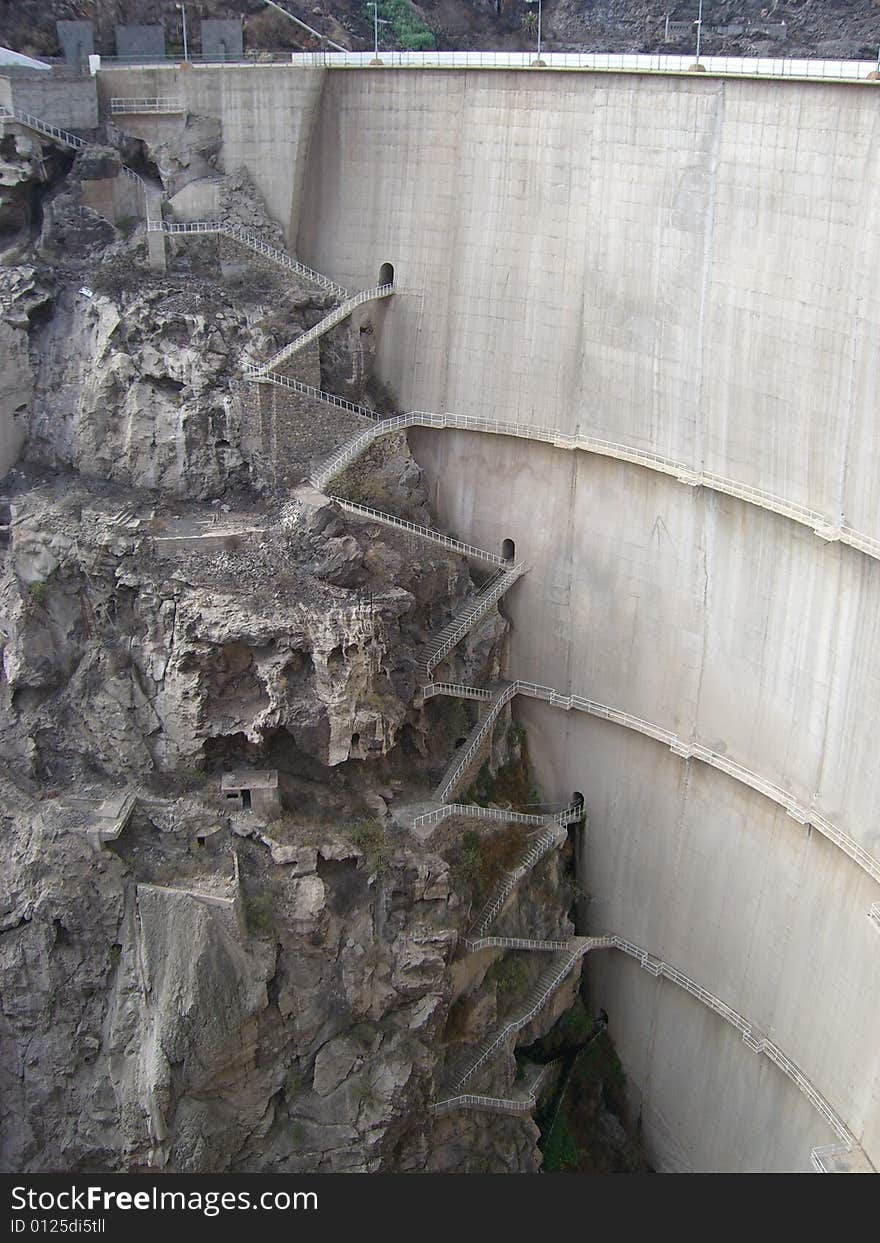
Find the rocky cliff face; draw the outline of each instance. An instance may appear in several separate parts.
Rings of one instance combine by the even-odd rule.
[[[5,759],[0,881],[0,1161],[5,1169],[332,1170],[537,1170],[536,1128],[528,1117],[435,1116],[429,1107],[446,1089],[451,1061],[486,1037],[537,968],[459,952],[479,891],[459,862],[460,824],[422,841],[408,828],[474,716],[462,703],[418,700],[416,663],[428,638],[477,585],[466,563],[435,544],[354,519],[307,484],[308,470],[356,427],[353,417],[288,390],[243,384],[241,359],[266,357],[327,311],[327,297],[259,266],[215,238],[179,243],[164,277],[147,271],[142,230],[113,226],[83,203],[84,159],[45,182],[39,208],[12,232],[0,278],[5,339],[14,365],[7,391],[27,436],[24,456],[3,482],[0,510],[0,729]],[[339,483],[376,505],[428,524],[427,492],[404,437],[387,437]],[[370,401],[371,334],[345,325],[294,361],[298,378]],[[524,933],[569,933],[566,856],[554,855],[514,900],[505,918]],[[485,682],[499,675],[507,623],[492,609],[447,662],[448,676]],[[220,783],[237,770],[277,772],[280,796],[269,810],[229,800]],[[517,735],[500,724],[488,769],[523,762]],[[576,988],[577,972],[523,1040],[545,1030]],[[505,1049],[487,1080],[500,1091],[512,1084],[516,1064]],[[220,189],[228,211],[251,190],[234,174]],[[492,859],[494,835],[479,832],[472,849]]]

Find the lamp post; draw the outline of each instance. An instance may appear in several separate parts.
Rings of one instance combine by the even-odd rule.
[[[698,18],[696,24],[697,28],[696,41],[696,62],[698,66],[700,62],[702,23],[703,0],[699,0],[699,7]]]
[[[184,62],[188,62],[188,44],[187,35],[186,12],[184,3],[177,3],[176,6],[182,13],[182,28],[183,50],[183,56]]]
[[[376,65],[382,63],[379,58],[379,48],[378,37],[380,24],[390,24],[390,21],[378,18],[378,4],[377,0],[368,0],[368,5],[374,9],[374,59],[372,64]]]
[[[542,0],[538,0],[537,29],[537,55],[532,67],[545,67],[545,63],[541,58],[542,36]]]

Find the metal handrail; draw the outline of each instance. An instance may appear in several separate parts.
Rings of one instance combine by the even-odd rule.
[[[436,530],[413,523],[362,504],[328,493],[329,498],[345,510],[365,517],[373,521],[411,533],[466,557],[487,562],[496,565],[506,564],[505,559],[495,554],[447,536]]]
[[[574,966],[586,953],[595,948],[606,948],[609,938],[573,938],[571,946],[558,957],[562,960],[541,975],[528,996],[535,998],[526,1011],[502,1026],[496,1035],[487,1042],[454,1085],[456,1089],[462,1088],[508,1037],[527,1025],[540,1011]]]
[[[576,450],[612,458],[659,472],[692,487],[707,487],[806,526],[825,542],[841,542],[871,557],[880,559],[880,540],[806,506],[785,499],[773,493],[647,450],[587,435],[565,433],[553,428],[444,412],[412,411],[381,421],[352,440],[318,470],[329,481],[369,446],[377,437],[410,427],[419,426],[440,430],[453,429],[532,440],[570,451]],[[277,382],[268,365],[266,371],[260,378],[269,382]]]
[[[457,1109],[471,1109],[512,1114],[531,1113],[536,1104],[536,1098],[533,1092],[528,1096],[521,1098],[502,1098],[476,1094],[462,1094],[432,1103],[429,1108],[432,1113],[442,1114]]]
[[[285,252],[246,232],[238,226],[228,225],[218,221],[171,222],[157,221],[151,226],[153,230],[160,230],[170,235],[219,234],[230,238],[284,268],[306,278],[326,290],[344,298],[348,298],[348,291],[340,285],[292,257]]]
[[[591,72],[693,77],[694,55],[587,52],[549,52],[542,50],[539,66],[533,52],[490,51],[420,52],[382,50],[379,63],[383,69],[464,70],[468,69]],[[876,61],[834,60],[800,57],[733,57],[701,55],[702,78],[713,76],[811,82],[836,82],[870,86],[869,75],[876,67]],[[294,70],[302,68],[320,68],[340,70],[372,69],[375,52],[260,52],[234,59],[190,55],[189,64],[194,72],[250,69],[256,72],[283,64]],[[160,68],[179,63],[180,56],[159,55],[136,57],[100,56],[93,57],[99,72],[152,67]]]
[[[169,97],[112,97],[109,104],[111,114],[136,114],[155,113],[159,114],[182,113],[186,111],[186,106],[181,99]]]
[[[347,317],[359,306],[371,300],[388,297],[395,289],[389,282],[360,292],[344,301],[326,315],[313,326],[284,347],[263,364],[257,367],[255,377],[258,381],[261,374],[274,371],[297,352],[327,332]]]
[[[570,939],[558,940],[546,940],[520,937],[496,936],[488,936],[479,938],[465,938],[464,943],[473,952],[487,948],[500,948],[531,952],[554,952],[569,948]]]
[[[262,374],[260,367],[253,363],[246,363],[243,369],[245,379],[258,382],[266,380],[317,401],[328,404],[364,419],[375,420],[383,417],[380,413],[367,407],[329,393],[291,377],[275,373]]]
[[[439,695],[489,702],[492,698],[492,692],[483,688],[467,686],[468,685],[446,682],[435,682],[424,685],[421,689],[422,698],[427,699]]]
[[[511,894],[522,878],[540,862],[549,851],[562,845],[568,838],[565,829],[560,823],[556,823],[541,834],[527,850],[518,864],[504,873],[489,898],[472,923],[465,937],[465,944],[469,944],[482,938],[489,928]]]
[[[34,115],[17,108],[0,104],[0,118],[7,117],[76,151],[84,150],[93,144],[77,135],[54,125]],[[148,230],[152,227],[151,195],[150,190],[145,180],[125,165],[120,165],[120,173],[138,185],[143,197],[144,213]],[[158,190],[155,197],[160,197]]]
[[[671,731],[633,715],[575,694],[567,695],[539,684],[518,680],[508,684],[509,698],[519,694],[538,699],[565,710],[575,709],[636,731],[663,743],[674,753],[686,759],[695,758],[737,780],[781,806],[791,818],[804,825],[810,825],[840,849],[876,881],[880,884],[880,862],[850,836],[816,810],[801,803],[792,795],[776,784],[715,751],[694,742],[689,742]],[[491,694],[473,687],[471,696],[463,694],[469,689],[451,684],[430,684],[421,691],[424,698],[439,694],[451,694],[457,697],[489,698]]]
[[[807,1098],[813,1107],[835,1132],[848,1151],[859,1148],[855,1138],[844,1122],[793,1061],[773,1042],[760,1032],[743,1016],[682,972],[650,954],[640,946],[616,935],[609,937],[616,949],[634,958],[653,975],[666,978],[707,1006],[742,1033],[745,1042],[757,1053],[766,1056],[792,1081]],[[829,1151],[820,1149],[813,1152]]]
[[[488,611],[530,567],[522,560],[496,576],[484,588],[438,635],[420,667],[425,677],[429,677],[435,668],[457,645],[461,640],[481,619]]]
[[[493,694],[488,711],[478,723],[464,748],[453,760],[435,794],[440,801],[445,801],[459,785],[470,765],[490,733],[501,711],[517,692],[512,683],[502,687]]]
[[[483,807],[476,804],[446,803],[414,818],[411,826],[414,830],[432,823],[436,823],[452,816],[456,816],[507,823],[513,823],[537,826],[546,824],[547,819],[545,815],[522,813],[504,809]]]

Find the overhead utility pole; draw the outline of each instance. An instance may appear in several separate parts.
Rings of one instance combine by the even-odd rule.
[[[265,0],[270,6],[276,9],[296,24],[318,39],[323,41],[336,50],[341,52],[345,52],[349,50],[334,42],[324,35],[302,21],[274,0]]]

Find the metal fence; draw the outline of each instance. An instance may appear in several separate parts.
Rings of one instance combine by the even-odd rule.
[[[686,55],[585,52],[577,53],[543,52],[538,62],[535,52],[483,51],[414,52],[382,50],[379,55],[382,69],[465,69],[603,72],[672,75],[693,73],[694,55]],[[746,57],[700,56],[702,73],[714,76],[853,83],[866,82],[877,67],[875,61],[774,57]],[[257,68],[285,64],[295,68],[374,69],[374,52],[250,52],[240,60],[224,61],[208,57],[191,57],[188,63],[195,68]],[[162,68],[179,64],[182,58],[173,56],[128,58],[95,56],[91,59],[95,70],[112,70],[143,67]]]

